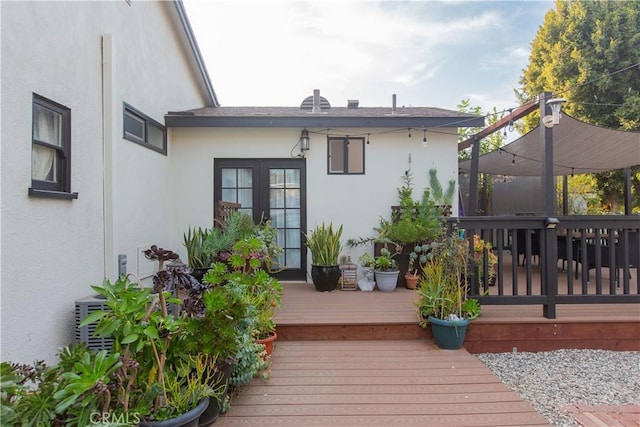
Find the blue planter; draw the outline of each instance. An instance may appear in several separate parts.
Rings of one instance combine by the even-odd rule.
[[[446,349],[460,349],[463,345],[467,328],[470,322],[468,319],[463,319],[452,321],[439,319],[429,316],[428,320],[431,325],[431,330],[436,344],[439,348]]]
[[[393,270],[387,271],[375,270],[375,275],[376,285],[380,291],[385,292],[392,292],[396,290],[399,274],[399,270]]]

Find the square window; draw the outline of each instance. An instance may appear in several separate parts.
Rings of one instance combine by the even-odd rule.
[[[328,174],[364,174],[364,152],[365,140],[361,137],[328,137]]]

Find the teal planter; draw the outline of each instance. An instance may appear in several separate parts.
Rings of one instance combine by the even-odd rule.
[[[431,329],[434,340],[437,346],[442,349],[448,349],[452,350],[459,349],[463,346],[467,328],[470,322],[468,319],[461,319],[453,321],[439,319],[429,316],[428,320],[431,325]]]

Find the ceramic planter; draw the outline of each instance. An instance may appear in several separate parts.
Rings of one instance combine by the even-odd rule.
[[[428,320],[431,326],[431,330],[436,344],[441,349],[457,349],[462,348],[467,328],[470,322],[468,319],[461,319],[452,321],[439,319],[429,316]]]
[[[388,271],[376,270],[375,272],[376,284],[379,290],[383,292],[391,292],[395,291],[398,282],[399,270],[392,270]]]
[[[321,292],[332,291],[336,289],[340,278],[340,270],[339,265],[331,266],[324,266],[312,265],[311,272],[312,280],[317,291]]]
[[[199,418],[201,415],[207,408],[209,404],[209,397],[201,400],[197,406],[191,410],[175,418],[162,421],[141,421],[138,426],[145,427],[199,427]]]
[[[257,339],[256,342],[265,346],[265,358],[266,358],[270,357],[273,351],[274,346],[274,342],[277,338],[277,334],[274,330],[269,337],[262,339]]]
[[[419,276],[417,275],[407,274],[403,277],[405,278],[406,287],[409,289],[416,289],[419,278]]]

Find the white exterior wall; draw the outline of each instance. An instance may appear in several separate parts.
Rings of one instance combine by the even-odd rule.
[[[428,132],[427,148],[422,145],[423,132],[415,132],[409,139],[406,131],[375,134],[389,129],[353,129],[352,135],[371,133],[370,144],[365,146],[365,175],[327,175],[327,143],[325,133],[314,133],[315,129],[309,128],[311,149],[305,153],[307,173],[307,224],[309,229],[324,222],[344,225],[343,240],[374,235],[373,228],[378,225],[380,216],[390,218],[390,206],[398,204],[397,188],[403,184],[401,178],[408,167],[410,155],[414,187],[414,198],[419,199],[429,180],[428,170],[435,166],[443,188],[450,179],[457,181],[457,138],[455,129],[440,129],[436,132]],[[177,128],[172,131],[177,141],[173,167],[175,194],[180,194],[180,203],[175,206],[175,219],[174,248],[182,241],[182,234],[190,226],[212,227],[213,213],[213,158],[289,158],[293,146],[297,143],[301,129],[285,129]],[[351,249],[346,247],[342,253],[350,253],[355,263],[362,252],[373,248],[360,247]],[[458,200],[455,196],[453,211],[457,213]],[[296,147],[293,154],[297,155],[300,150]]]
[[[185,54],[179,51],[179,30],[170,25],[173,2],[113,2],[1,2],[2,59],[1,79],[2,136],[1,181],[1,360],[31,362],[36,359],[54,360],[58,348],[72,341],[74,328],[74,301],[91,293],[90,285],[100,283],[105,276],[115,278],[117,253],[128,254],[130,271],[135,271],[136,247],[147,243],[169,244],[172,216],[169,206],[170,177],[165,173],[171,161],[171,141],[168,157],[122,139],[122,102],[127,102],[162,123],[166,111],[204,106],[203,98],[196,88],[195,74],[186,67]],[[31,122],[32,92],[71,108],[71,191],[79,194],[78,200],[60,200],[29,197],[27,191],[31,184]],[[111,46],[105,50],[106,92],[103,105],[102,48],[103,35]],[[103,173],[104,162],[115,167],[113,173]]]

